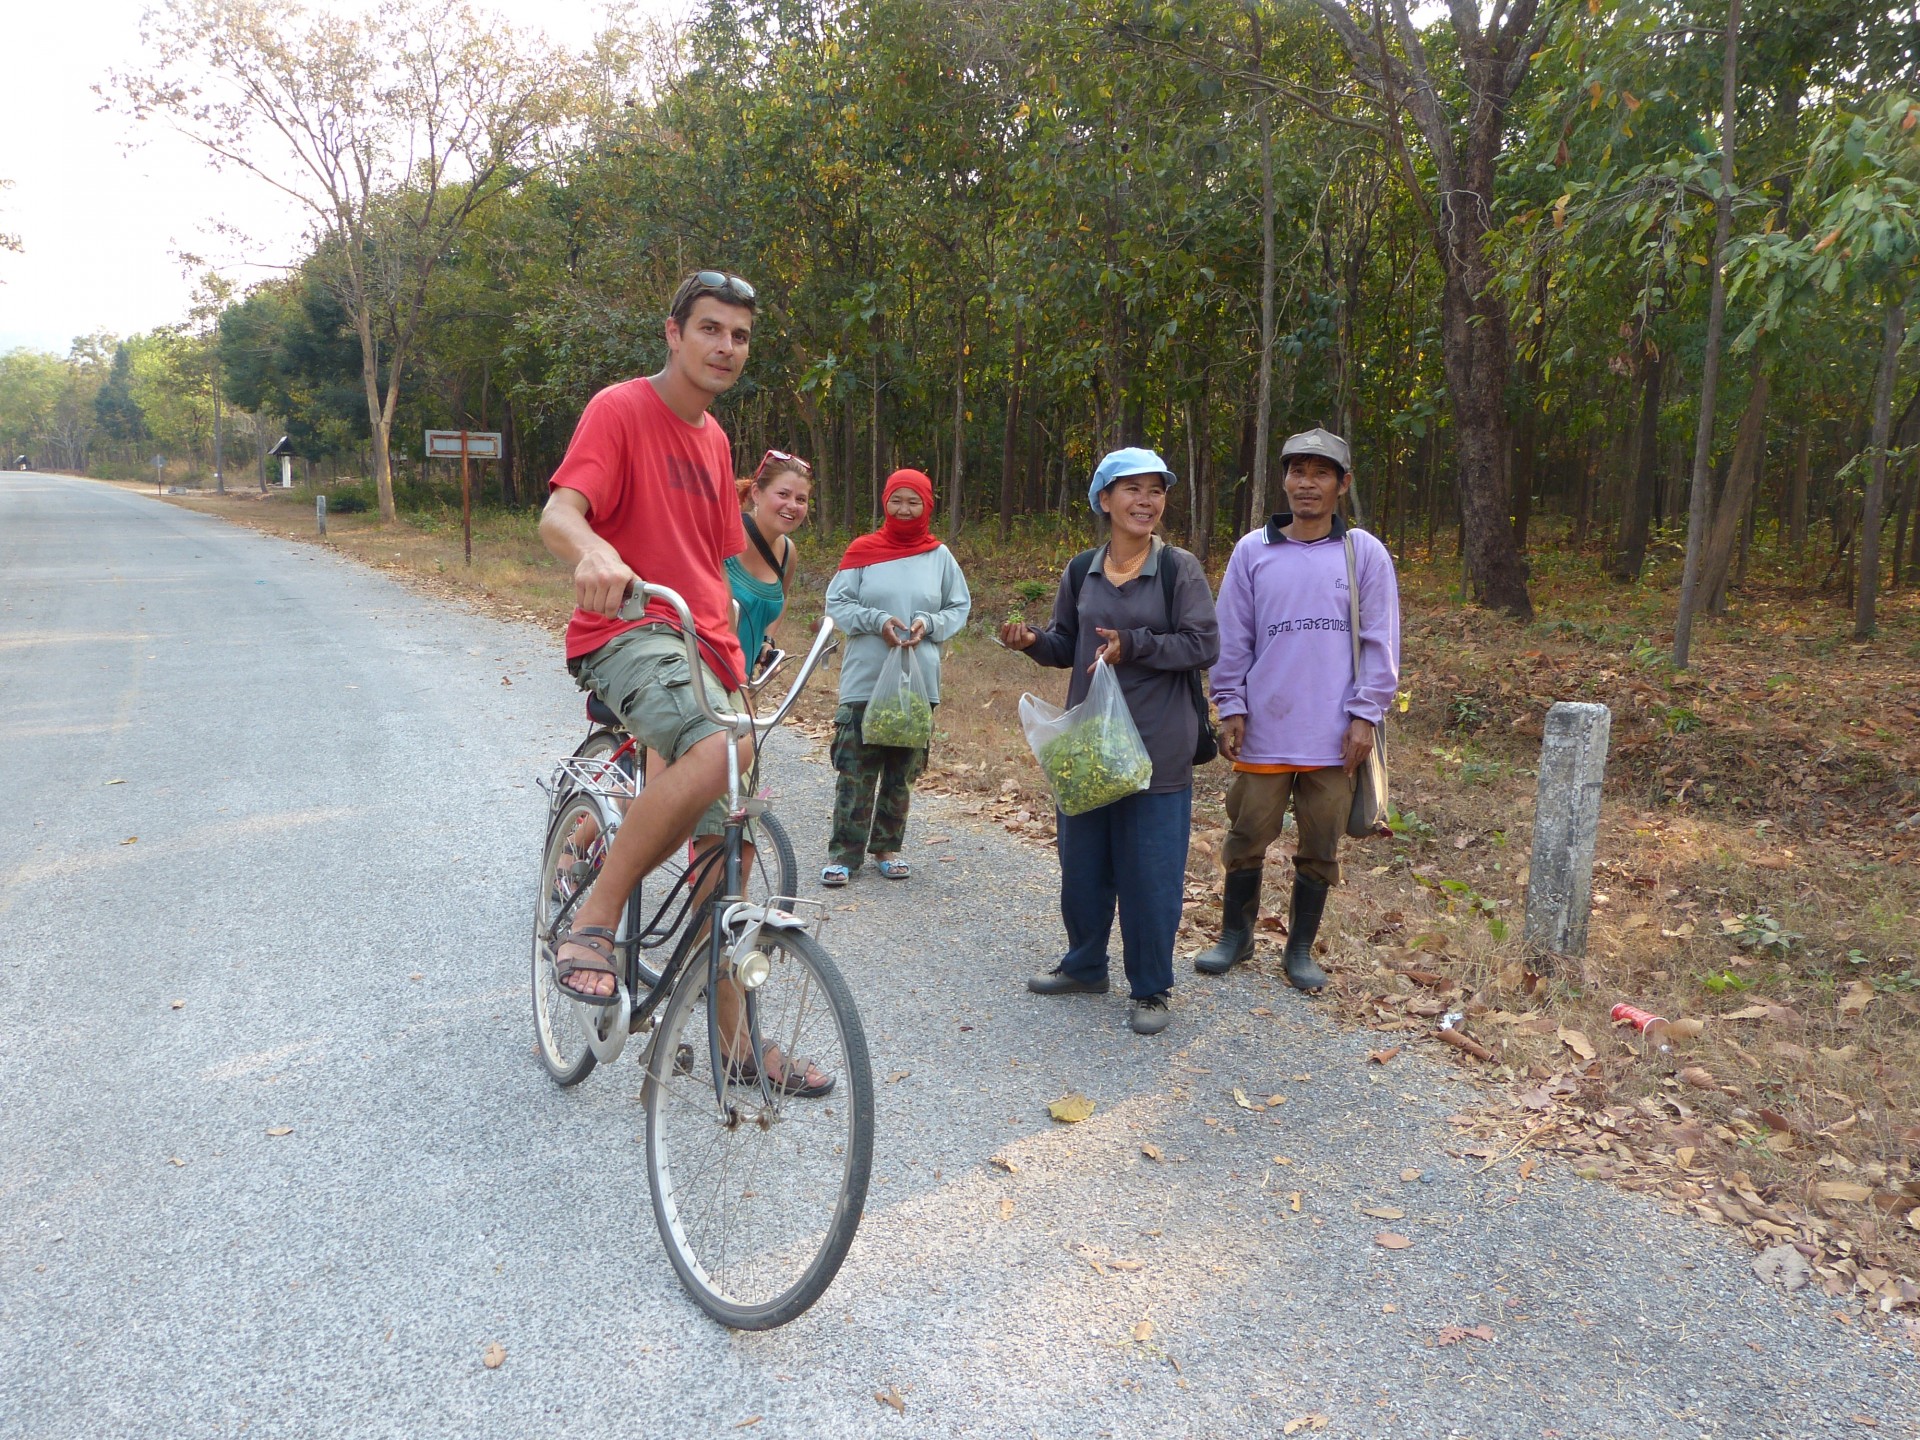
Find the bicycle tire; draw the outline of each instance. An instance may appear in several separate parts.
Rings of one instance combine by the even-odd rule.
[[[838,1274],[861,1220],[871,1172],[874,1116],[873,1086],[865,1037],[849,988],[825,951],[804,931],[766,931],[760,941],[772,973],[754,993],[763,1040],[835,1077],[834,1090],[814,1100],[766,1092],[758,1080],[729,1082],[725,1113],[715,1101],[708,1038],[706,957],[693,957],[667,1005],[648,1059],[646,1161],[655,1219],[672,1266],[689,1295],[714,1319],[739,1330],[767,1330],[788,1323],[813,1306]]]
[[[592,1072],[597,1062],[579,1029],[574,1002],[566,998],[554,972],[547,935],[557,909],[571,894],[564,885],[580,883],[578,877],[564,882],[559,874],[563,848],[581,820],[590,817],[605,834],[605,814],[598,796],[577,789],[561,798],[549,823],[543,848],[532,935],[530,979],[536,1055],[552,1080],[564,1088],[579,1084]]]

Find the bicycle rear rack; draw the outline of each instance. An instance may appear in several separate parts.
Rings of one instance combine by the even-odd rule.
[[[553,803],[557,804],[565,797],[582,790],[610,800],[629,801],[637,797],[640,788],[636,776],[629,773],[622,764],[607,757],[570,756],[558,762],[550,776],[537,782]]]

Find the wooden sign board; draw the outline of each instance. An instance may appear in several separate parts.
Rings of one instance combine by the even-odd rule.
[[[461,459],[462,455],[462,439],[464,435],[466,458],[476,460],[496,460],[501,458],[501,432],[490,432],[447,430],[426,430],[425,435],[425,454],[427,458]]]

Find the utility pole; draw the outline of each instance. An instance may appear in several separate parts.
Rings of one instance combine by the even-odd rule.
[[[218,355],[216,351],[212,360],[214,472],[217,493],[224,494],[223,457],[223,414]]]

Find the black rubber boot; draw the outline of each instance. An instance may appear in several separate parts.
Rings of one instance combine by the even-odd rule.
[[[1221,937],[1216,945],[1195,957],[1194,965],[1197,972],[1212,975],[1224,975],[1236,964],[1250,957],[1254,947],[1253,927],[1258,915],[1263,870],[1256,869],[1229,871],[1225,878]]]
[[[1312,947],[1321,922],[1329,887],[1323,883],[1296,874],[1292,895],[1291,916],[1287,942],[1283,954],[1287,979],[1292,986],[1303,991],[1318,992],[1325,987],[1328,977],[1312,957]]]

